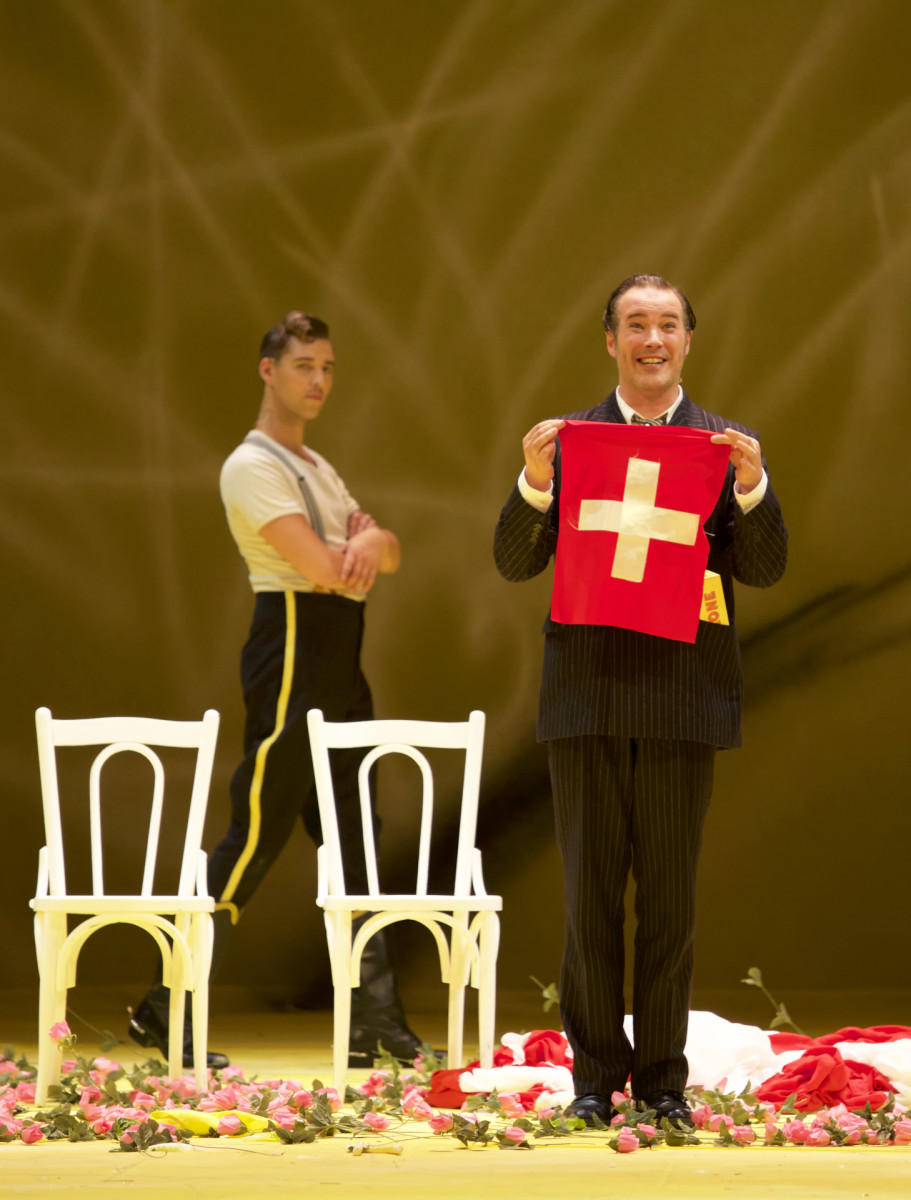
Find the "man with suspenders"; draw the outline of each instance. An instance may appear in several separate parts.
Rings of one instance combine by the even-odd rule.
[[[361,510],[328,460],[304,445],[307,424],[319,415],[333,384],[334,360],[327,324],[312,315],[294,311],[264,336],[258,365],[264,389],[256,427],[227,459],[221,472],[221,492],[231,533],[246,564],[256,600],[251,629],[242,653],[241,674],[246,712],[244,756],[230,783],[232,823],[209,859],[208,887],[216,902],[213,974],[222,959],[229,931],[287,841],[299,816],[316,844],[322,841],[305,714],[318,706],[331,721],[371,719],[373,715],[371,693],[360,666],[365,597],[378,575],[396,572],[401,557],[398,539]],[[378,1043],[400,1058],[414,1059],[421,1042],[406,1025],[382,931],[369,942],[362,961],[361,986],[352,993],[351,1065],[371,1065]],[[340,751],[334,762],[336,800],[349,890],[367,891],[357,786],[358,753]],[[132,1018],[130,1032],[135,1041],[167,1050],[168,991],[160,984],[143,999]],[[227,1065],[223,1055],[209,1054],[209,1066]],[[184,1054],[191,1060],[188,1029]]]

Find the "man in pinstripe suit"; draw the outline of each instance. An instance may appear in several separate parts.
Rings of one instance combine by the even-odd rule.
[[[570,415],[580,420],[678,425],[714,431],[713,442],[730,445],[730,462],[719,500],[705,527],[709,543],[708,568],[720,574],[732,625],[701,623],[694,645],[603,625],[561,625],[547,617],[537,739],[547,743],[557,838],[564,864],[566,935],[561,981],[561,1016],[573,1051],[576,1098],[568,1112],[592,1123],[612,1117],[611,1096],[631,1079],[633,1095],[660,1118],[687,1125],[691,1116],[683,1094],[687,1076],[685,1046],[692,975],[696,871],[702,828],[711,793],[715,750],[740,745],[741,667],[734,615],[733,580],[762,588],[778,581],[787,561],[787,535],[755,433],[695,406],[679,384],[696,321],[686,296],[660,276],[637,275],[623,281],[609,298],[604,318],[608,351],[617,362],[618,386],[600,405]],[[539,422],[523,439],[525,467],[499,518],[494,547],[498,570],[508,581],[524,581],[546,569],[559,538],[561,418]],[[636,882],[636,929],[633,994],[634,1046],[624,1033],[624,895],[630,867]]]

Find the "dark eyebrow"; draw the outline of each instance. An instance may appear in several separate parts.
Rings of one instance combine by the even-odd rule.
[[[312,356],[303,355],[305,356],[296,356],[293,361],[295,364],[300,363],[315,363],[316,359]],[[325,359],[323,363],[324,366],[334,366],[335,364],[334,359]]]
[[[661,314],[661,318],[671,318],[677,320],[683,319],[679,313],[671,312],[666,312]],[[647,316],[646,312],[634,312],[626,314],[626,319],[631,319],[635,317],[640,318]]]

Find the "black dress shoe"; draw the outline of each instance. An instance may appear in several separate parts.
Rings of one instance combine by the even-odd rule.
[[[652,1095],[644,1101],[646,1109],[655,1111],[655,1124],[666,1118],[672,1124],[693,1128],[694,1124],[691,1110],[683,1094],[676,1091],[663,1091]]]
[[[404,1013],[397,1004],[386,1007],[374,1009],[368,1016],[362,1012],[353,1017],[349,1038],[349,1067],[362,1067],[371,1068],[379,1054],[379,1046],[397,1059],[410,1065],[422,1051],[422,1043],[408,1026]]]
[[[128,1032],[131,1039],[143,1047],[155,1047],[162,1053],[165,1063],[168,1057],[168,1026],[167,989],[157,986],[140,1002],[135,1011],[131,1012]],[[193,1069],[192,1029],[188,1018],[185,1022],[183,1045],[183,1068]],[[226,1055],[216,1052],[208,1052],[206,1057],[207,1067],[213,1070],[221,1070],[228,1066],[230,1060]],[[162,1016],[162,1002],[164,1007]]]
[[[564,1117],[578,1117],[583,1119],[587,1126],[594,1127],[599,1121],[602,1126],[609,1126],[611,1120],[615,1114],[615,1110],[609,1098],[597,1093],[588,1093],[574,1098],[564,1111]]]

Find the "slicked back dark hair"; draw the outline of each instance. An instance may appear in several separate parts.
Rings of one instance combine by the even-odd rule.
[[[616,307],[620,297],[634,287],[650,287],[673,292],[680,300],[683,310],[686,331],[692,331],[696,325],[696,317],[688,300],[682,291],[662,276],[649,274],[641,274],[628,277],[615,288],[607,302],[603,317],[604,329],[615,333]]]
[[[317,316],[300,311],[295,310],[288,313],[281,322],[269,330],[264,337],[261,344],[259,358],[269,358],[277,361],[284,353],[291,338],[295,337],[306,343],[329,338],[329,326]]]

